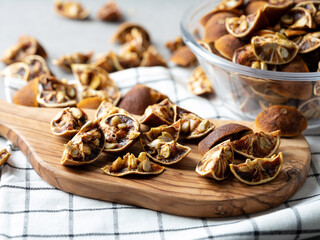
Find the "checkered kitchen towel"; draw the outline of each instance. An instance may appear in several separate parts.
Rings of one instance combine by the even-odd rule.
[[[225,239],[291,239],[320,238],[320,134],[318,135],[306,136],[312,152],[311,168],[304,185],[292,198],[276,208],[261,213],[229,218],[192,218],[176,216],[137,207],[79,197],[59,190],[51,186],[40,178],[20,151],[4,139],[0,137],[0,146],[6,146],[13,156],[0,170],[0,239],[120,239],[206,239],[210,238]],[[143,83],[168,95],[171,100],[205,118],[235,119],[236,117],[224,108],[224,104],[218,100],[203,98],[191,95],[186,89],[186,82],[189,77],[190,72],[176,68],[167,69],[159,67],[124,70],[110,75],[118,84],[124,95],[136,83]]]

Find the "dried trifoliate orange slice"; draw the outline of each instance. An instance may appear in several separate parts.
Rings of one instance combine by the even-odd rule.
[[[28,65],[22,62],[18,62],[9,65],[1,71],[0,75],[5,76],[3,77],[8,77],[16,79],[20,79],[26,81],[28,81],[30,73],[30,69]]]
[[[154,175],[162,173],[164,171],[165,167],[161,166],[150,161],[145,152],[141,152],[138,157],[136,157],[132,154],[128,153],[122,157],[123,158],[119,157],[110,165],[108,165],[102,168],[103,172],[104,172],[109,175],[114,176],[118,176],[118,177],[131,174],[150,175]]]
[[[135,36],[131,34],[136,30],[139,31],[142,35],[143,40],[149,43],[151,42],[151,39],[149,34],[145,28],[140,25],[134,23],[128,22],[123,22],[119,27],[117,31],[112,38],[112,41],[117,41],[122,44],[123,44],[132,40]]]
[[[113,104],[117,104],[121,96],[121,94],[116,83],[111,79],[108,73],[103,69],[97,66],[88,64],[72,64],[72,71],[74,75],[79,82],[85,89],[102,90],[106,97],[104,97],[113,103]],[[93,95],[96,96],[98,95]]]
[[[52,120],[51,123],[51,130],[54,135],[61,136],[74,136],[82,127],[88,120],[87,114],[81,109],[74,107],[68,107],[59,112]]]
[[[110,102],[105,100],[103,100],[97,109],[96,114],[95,112],[95,117],[96,119],[100,119],[109,115],[117,113],[127,113],[124,109],[116,107]]]
[[[214,44],[215,49],[219,52],[220,55],[229,60],[232,60],[233,55],[235,50],[245,45],[244,44],[239,38],[238,38],[230,34],[226,34],[215,41]]]
[[[102,98],[95,96],[91,97],[84,98],[77,103],[76,105],[78,108],[93,109],[97,109],[103,100]]]
[[[181,130],[180,137],[184,139],[193,139],[200,138],[204,136],[210,132],[215,128],[214,124],[208,119],[204,119],[193,113],[185,109],[181,108],[176,105],[175,106],[176,111],[175,109],[176,114],[175,118],[175,122],[179,120],[180,120],[181,124]]]
[[[185,44],[181,36],[178,36],[177,38],[172,41],[168,41],[166,42],[166,46],[171,52],[171,53],[178,49],[179,48],[183,46],[185,46]]]
[[[298,55],[296,55],[296,56],[293,60],[286,64],[281,65],[277,65],[276,68],[277,71],[286,72],[309,72],[309,69],[307,65],[303,59]]]
[[[0,148],[0,166],[1,166],[8,160],[11,155],[7,150],[6,148],[2,148],[1,150]]]
[[[319,48],[320,46],[320,32],[312,32],[314,33],[309,33],[303,36],[303,37],[299,43],[298,44],[299,49],[299,53],[308,53],[313,51]]]
[[[258,114],[255,120],[255,125],[261,130],[266,132],[270,132],[278,130],[282,131],[281,132],[281,137],[293,137],[298,136],[301,132],[307,128],[308,124],[306,118],[294,107],[283,105],[274,105],[264,109]]]
[[[146,143],[146,142],[142,143],[142,146],[144,150],[151,159],[156,162],[166,165],[171,165],[180,161],[185,157],[188,155],[191,150],[191,148],[187,146],[184,146],[176,142],[174,139],[170,141],[171,137],[165,132],[162,134],[156,139],[150,142]]]
[[[253,46],[252,48],[251,44],[248,44],[235,50],[232,60],[235,64],[236,63],[250,67],[257,69],[266,70],[274,70],[274,66],[266,63],[265,62],[258,59],[255,55],[253,51]]]
[[[174,121],[175,115],[175,110],[174,105],[169,99],[165,99],[159,103],[148,106],[145,111],[140,120],[140,123],[145,124],[151,126],[159,126],[163,124],[171,125]]]
[[[71,72],[72,71],[71,66],[73,64],[85,64],[89,63],[93,55],[93,51],[86,53],[75,52],[69,55],[63,55],[58,58],[53,60],[52,63],[58,66],[62,69],[67,72]]]
[[[270,158],[258,158],[254,160],[247,159],[245,163],[241,163],[236,165],[234,164],[230,164],[230,170],[238,180],[246,184],[251,185],[257,185],[269,182],[276,178],[280,172],[283,164],[283,155],[281,151],[278,155],[275,155]]]
[[[175,163],[179,161],[189,154],[191,148],[181,145],[176,141],[179,137],[180,129],[180,121],[178,121],[173,124],[169,126],[167,125],[163,125],[155,128],[151,128],[149,132],[143,133],[140,139],[141,146],[150,158],[155,161],[166,165],[170,165]]]
[[[244,13],[247,15],[253,14],[257,12],[258,10],[263,8],[267,3],[268,5],[268,2],[263,0],[258,0],[254,1],[249,1],[246,5],[244,9]]]
[[[204,40],[207,42],[213,42],[215,41],[222,36],[226,34],[228,34],[228,32],[226,28],[226,19],[230,18],[234,18],[239,16],[231,12],[214,12],[212,16],[210,16],[210,17],[204,26],[205,27]]]
[[[68,18],[72,19],[81,20],[88,18],[89,14],[90,14],[89,11],[84,8],[80,3],[72,1],[67,1],[55,0],[54,5],[54,7],[57,13],[62,16]]]
[[[239,154],[248,158],[254,159],[257,158],[267,158],[272,156],[278,149],[280,145],[280,131],[278,130],[270,133],[266,132],[260,132],[247,135],[238,140],[232,141],[231,145],[234,151],[235,152]]]
[[[98,122],[94,122],[88,121],[72,139],[65,145],[65,149],[63,153],[61,160],[61,165],[82,165],[91,163],[95,161],[99,156],[102,152],[105,140],[104,134],[99,125]]]
[[[263,28],[268,25],[268,20],[262,13],[261,9],[260,8],[257,12],[249,15],[243,15],[239,17],[227,18],[226,21],[226,28],[229,33],[236,37],[237,37],[241,38],[246,37]]]
[[[13,103],[20,105],[32,107],[38,107],[37,94],[38,96],[39,86],[39,79],[37,78],[28,82],[27,85],[17,91],[13,97]]]
[[[6,50],[2,59],[0,60],[6,64],[11,64],[17,62],[22,62],[26,56],[33,55],[37,55],[41,56],[44,58],[48,57],[46,52],[39,42],[33,37],[25,35],[19,37],[18,42],[17,44],[13,46]]]
[[[140,125],[138,121],[131,115],[127,113],[119,113],[121,112],[110,115],[107,115],[99,121],[100,126],[104,133],[105,137],[104,152],[120,152],[126,150],[132,146],[137,140],[140,135]]]
[[[305,9],[301,7],[295,7],[291,9],[285,14],[280,18],[281,25],[282,25],[290,29],[311,29],[315,28],[315,24],[310,13]]]
[[[62,107],[75,106],[77,97],[77,90],[75,85],[65,83],[59,80],[53,76],[48,76],[47,74],[43,74],[37,78],[35,78],[39,80],[39,92],[37,96],[37,100],[39,105],[45,107]]]
[[[219,181],[226,179],[230,174],[230,170],[229,165],[233,162],[234,156],[233,150],[231,146],[230,140],[227,140],[217,145],[204,154],[200,161],[197,165],[196,170],[196,172],[202,176],[211,177]]]
[[[159,53],[155,47],[156,46],[151,45],[143,52],[142,59],[140,65],[142,67],[160,66],[167,67],[166,61],[165,60],[163,56]]]
[[[202,139],[198,145],[199,152],[203,155],[213,147],[217,144],[218,144],[228,139],[229,139],[233,140],[238,139],[245,135],[250,134],[254,131],[248,127],[240,124],[233,123],[229,123],[221,126],[215,129],[207,136],[203,139]]]
[[[314,85],[314,91],[313,89],[314,95],[319,96],[320,96],[320,83],[318,80]]]
[[[123,16],[118,6],[115,1],[112,0],[108,2],[105,5],[100,8],[97,14],[97,18],[103,21],[108,21],[115,22],[120,21],[123,17]]]
[[[151,105],[156,104],[167,98],[167,96],[145,85],[141,84],[137,84],[127,92],[123,98],[121,100],[119,107],[124,109],[132,114],[141,115],[142,115],[148,106]]]
[[[30,70],[29,78],[28,79],[29,81],[44,74],[48,75],[46,76],[50,76],[52,75],[50,71],[44,58],[38,55],[31,55],[24,58],[24,64],[25,62],[28,66]]]
[[[291,8],[293,4],[292,0],[269,0],[268,4],[264,5],[262,9],[263,15],[267,17],[269,21],[269,25],[273,26],[277,22],[279,18]]]
[[[312,98],[302,103],[298,108],[298,109],[304,116],[306,118],[310,120],[313,119],[320,119],[320,97],[314,97],[316,98]]]
[[[251,44],[253,48],[253,51],[257,58],[265,63],[278,65],[287,63],[294,59],[298,51],[298,46],[293,41],[286,39],[285,35],[279,34],[269,34],[271,35],[256,36],[251,39]]]
[[[174,51],[170,58],[170,61],[173,62],[178,65],[184,67],[188,67],[193,65],[197,62],[196,57],[192,51],[190,50],[188,46],[183,46]]]
[[[211,94],[213,93],[213,89],[210,81],[206,74],[201,66],[199,66],[195,68],[192,73],[187,84],[188,89],[192,94],[197,95],[202,95]]]
[[[270,102],[276,104],[284,103],[288,101],[288,98],[279,94],[273,90],[271,85],[267,83],[260,83],[262,84],[251,86],[250,87],[251,91],[261,98]]]
[[[305,81],[305,82],[299,81],[301,82],[291,81],[281,81],[273,83],[272,83],[271,87],[275,93],[279,94],[287,98],[291,98],[296,99],[305,100],[309,99],[312,95],[312,82]]]

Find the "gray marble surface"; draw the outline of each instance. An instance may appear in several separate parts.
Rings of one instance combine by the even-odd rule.
[[[120,23],[109,23],[99,21],[96,17],[98,9],[106,3],[106,0],[79,0],[91,13],[89,19],[84,21],[71,20],[61,17],[54,12],[53,6],[54,0],[0,0],[0,55],[2,56],[5,50],[15,43],[20,35],[30,35],[35,37],[44,47],[49,55],[48,62],[49,66],[58,78],[72,78],[72,75],[67,74],[55,66],[51,64],[52,59],[58,58],[61,54],[69,54],[75,51],[87,52],[93,50],[95,55],[105,53],[112,49],[116,51],[117,47],[110,40]],[[149,31],[153,43],[168,61],[169,57],[169,52],[165,46],[166,41],[171,40],[180,34],[180,20],[184,12],[195,0],[118,0],[117,2],[125,17],[125,21],[129,21],[138,23],[142,25]],[[4,98],[4,91],[2,78],[0,81],[0,98]],[[0,63],[0,70],[4,68],[4,64]]]

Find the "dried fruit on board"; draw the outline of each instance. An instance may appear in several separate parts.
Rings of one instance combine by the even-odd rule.
[[[86,113],[81,109],[74,107],[68,107],[59,112],[52,120],[51,123],[51,130],[54,135],[63,136],[73,136],[78,133],[88,120],[88,117]]]
[[[102,168],[103,172],[109,175],[114,176],[118,176],[118,177],[131,174],[148,175],[154,175],[162,173],[164,171],[165,167],[161,166],[150,161],[147,156],[145,152],[141,152],[138,157],[136,157],[132,154],[128,153],[122,157],[123,158],[119,157],[110,165],[106,165],[106,166]]]
[[[234,151],[235,152],[241,155],[251,159],[260,158],[268,158],[275,154],[278,149],[280,145],[280,131],[278,130],[270,133],[266,132],[258,132],[243,136],[241,139],[233,141],[232,142],[231,144]]]
[[[179,133],[180,128],[177,134],[175,131],[175,127],[171,125],[167,127],[165,126],[160,126],[161,130],[160,134],[154,134],[155,132],[159,133],[158,129],[154,130],[154,129],[149,130],[153,133],[144,133],[140,141],[143,149],[152,160],[159,163],[166,165],[171,165],[180,161],[188,155],[191,150],[191,148],[187,146],[184,146],[178,143],[174,134],[170,133],[171,129],[178,137]],[[178,126],[180,127],[180,123],[178,121]],[[177,123],[173,124],[174,125]]]
[[[140,120],[140,124],[145,124],[151,126],[159,126],[163,124],[171,125],[174,121],[175,115],[175,111],[174,104],[167,98],[165,99],[159,103],[148,106],[145,111]]]
[[[251,185],[257,185],[269,182],[277,177],[281,171],[283,164],[283,155],[281,151],[278,155],[275,155],[270,158],[258,158],[253,160],[247,159],[245,163],[241,163],[236,165],[234,164],[230,164],[231,171],[238,180],[246,184]]]
[[[122,152],[130,148],[138,139],[140,135],[140,125],[138,121],[131,115],[126,113],[117,113],[106,116],[99,121],[100,126],[105,136],[105,142],[103,151],[108,152]]]
[[[252,129],[246,126],[240,124],[232,123],[228,123],[230,124],[226,124],[214,129],[211,133],[199,142],[198,146],[199,152],[203,155],[213,147],[217,144],[218,144],[228,139],[233,140],[240,139],[242,136],[253,133]]]
[[[65,145],[65,149],[62,156],[61,161],[61,165],[80,165],[89,164],[97,160],[100,155],[102,151],[104,146],[105,140],[104,134],[98,123],[99,122],[94,122],[88,121],[72,139]]]
[[[74,64],[85,64],[89,63],[93,55],[93,51],[86,53],[75,52],[69,55],[63,55],[58,58],[53,60],[52,63],[58,66],[62,69],[67,72],[72,72],[71,65]]]
[[[215,179],[216,180],[220,181],[225,179],[230,175],[230,171],[229,164],[233,163],[234,157],[233,150],[231,144],[230,139],[229,139],[217,145],[204,154],[200,161],[197,165],[196,170],[196,172],[202,176],[210,177]]]
[[[148,106],[151,105],[156,104],[167,98],[167,96],[157,91],[142,84],[137,84],[132,88],[128,91],[121,101],[119,105],[119,107],[124,109],[132,114],[141,115],[142,115]]]
[[[174,122],[176,122],[180,120],[181,128],[180,137],[184,139],[196,139],[200,138],[204,136],[210,132],[215,128],[213,122],[208,119],[204,119],[193,113],[176,105],[174,106],[175,110],[175,114],[176,113]]]

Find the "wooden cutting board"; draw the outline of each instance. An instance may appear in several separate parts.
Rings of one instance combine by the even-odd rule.
[[[189,144],[192,150],[188,157],[175,165],[167,168],[162,174],[155,176],[140,176],[114,177],[104,174],[100,168],[113,161],[117,157],[104,154],[94,164],[77,167],[60,166],[60,160],[67,138],[55,136],[50,131],[50,122],[53,117],[60,109],[32,108],[10,104],[0,100],[0,134],[11,141],[21,149],[37,173],[50,184],[64,191],[78,195],[96,199],[134,205],[163,212],[179,215],[195,217],[216,217],[235,216],[263,211],[277,206],[285,201],[298,191],[305,181],[309,169],[311,156],[308,144],[302,135],[296,138],[282,139],[279,151],[283,151],[284,159],[283,169],[276,179],[267,184],[255,186],[248,186],[231,177],[222,182],[217,182],[212,179],[200,177],[194,170],[201,157],[195,144]],[[232,121],[213,120],[217,127]],[[91,119],[93,120],[94,110],[85,110]],[[251,127],[256,130],[252,122],[238,122]],[[138,148],[131,150],[136,152]]]

